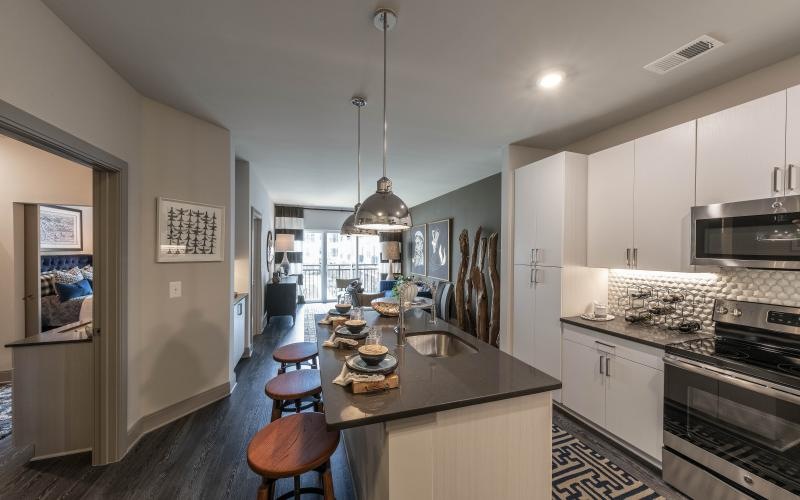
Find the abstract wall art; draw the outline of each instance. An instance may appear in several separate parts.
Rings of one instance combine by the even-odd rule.
[[[40,249],[44,251],[75,250],[82,250],[82,214],[81,210],[59,206],[39,205]]]
[[[157,201],[157,225],[158,229],[156,255],[157,262],[199,262],[222,261],[225,242],[225,207],[184,201],[160,197]]]
[[[427,252],[427,276],[438,279],[450,281],[450,219],[444,220],[427,224],[427,240],[426,244]]]

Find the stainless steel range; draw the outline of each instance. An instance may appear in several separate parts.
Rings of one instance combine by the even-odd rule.
[[[666,347],[663,474],[665,481],[693,498],[745,498],[749,496],[777,499],[800,499],[800,308],[724,300],[716,300],[713,317],[716,322],[713,338],[688,341]]]

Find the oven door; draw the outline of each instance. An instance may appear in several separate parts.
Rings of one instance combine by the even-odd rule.
[[[796,498],[800,493],[800,393],[790,388],[767,387],[746,376],[669,355],[665,358],[664,446],[746,489],[766,498]]]
[[[733,266],[759,268],[800,269],[800,195],[777,199],[768,199],[692,208],[692,248],[691,263],[698,265]]]

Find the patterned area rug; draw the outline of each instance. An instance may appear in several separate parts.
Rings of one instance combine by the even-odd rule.
[[[553,424],[552,462],[553,472],[553,481],[552,495],[554,499],[662,499],[657,493],[567,432]]]
[[[12,395],[11,384],[0,384],[0,440],[10,435],[12,430]]]
[[[333,307],[333,303],[329,303],[325,304],[321,303],[314,303],[308,304],[308,303],[303,306],[304,336],[304,340],[308,342],[316,342],[316,324],[314,316],[316,314],[322,314],[327,312]]]

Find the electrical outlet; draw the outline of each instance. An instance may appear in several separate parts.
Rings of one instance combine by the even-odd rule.
[[[182,281],[174,281],[169,283],[169,298],[178,298],[182,296]]]

